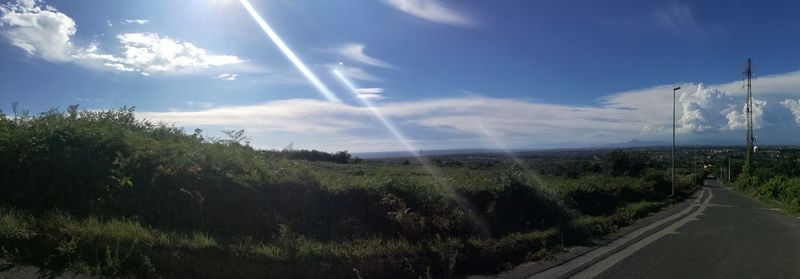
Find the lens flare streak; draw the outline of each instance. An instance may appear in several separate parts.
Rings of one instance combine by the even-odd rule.
[[[258,13],[253,7],[248,0],[239,0],[242,5],[256,22],[259,26],[268,36],[290,61],[313,85],[328,101],[337,103],[341,102],[334,93],[329,90],[317,77],[284,42],[278,35]]]
[[[378,110],[368,99],[360,98],[356,86],[338,70],[334,69],[332,74],[352,93],[354,97],[360,100],[364,106],[368,108],[373,114],[377,118],[381,121],[384,126],[403,144],[404,148],[418,158],[420,157],[419,152],[414,152],[415,148],[412,147],[406,137],[385,117]]]
[[[473,119],[473,121],[478,129],[482,133],[484,137],[490,140],[496,147],[500,149],[518,166],[530,177],[541,187],[546,185],[539,175],[534,172],[526,167],[523,161],[507,148],[500,140],[495,137],[478,121]]]
[[[430,173],[439,186],[462,208],[470,219],[482,233],[488,236],[492,235],[486,222],[479,217],[474,208],[468,201],[450,187],[444,177],[417,152],[413,148],[402,132],[398,129],[385,117],[380,112],[368,99],[360,98],[356,86],[340,72],[334,68],[333,73],[355,98],[359,99],[386,128],[402,143],[406,150],[412,154],[428,173]],[[242,5],[261,28],[282,52],[329,102],[336,103],[341,103],[334,93],[329,90],[317,77],[282,40],[277,34],[258,13],[253,7],[248,0],[239,0]]]
[[[336,69],[331,72],[353,96],[355,98],[360,100],[362,104],[370,110],[395,137],[399,141],[402,143],[406,150],[415,157],[415,158],[434,179],[439,186],[462,208],[470,219],[477,227],[481,232],[487,236],[491,234],[488,224],[483,219],[478,216],[477,211],[470,203],[470,202],[455,191],[452,188],[441,173],[427,161],[423,158],[419,152],[416,152],[402,132],[398,129],[368,100],[360,97],[357,88],[349,79]]]

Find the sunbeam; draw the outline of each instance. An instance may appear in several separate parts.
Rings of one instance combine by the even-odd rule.
[[[525,166],[523,161],[507,148],[500,140],[495,137],[477,120],[473,119],[473,121],[480,132],[495,145],[495,147],[500,149],[518,166],[530,177],[536,182],[538,186],[542,187],[546,186],[545,182],[541,178],[540,176]]]
[[[403,133],[392,124],[368,99],[360,98],[356,86],[349,79],[336,69],[331,72],[352,95],[356,99],[360,100],[362,104],[370,110],[395,137],[405,148],[423,167],[434,179],[437,185],[441,187],[467,214],[473,223],[487,236],[491,234],[488,224],[477,214],[477,210],[471,205],[469,201],[453,190],[442,174],[438,170],[422,157],[420,153],[415,151]]]
[[[414,147],[412,147],[406,137],[386,118],[382,115],[372,103],[372,102],[364,98],[360,98],[358,94],[357,87],[346,77],[342,73],[336,69],[334,69],[333,74],[353,96],[355,98],[361,101],[364,106],[368,108],[372,112],[375,117],[379,119],[386,128],[403,144],[404,148],[416,157],[420,159],[420,154],[416,152]]]
[[[423,167],[434,179],[437,185],[441,186],[466,213],[474,224],[486,235],[491,235],[488,225],[477,215],[476,210],[472,207],[468,201],[452,189],[440,173],[421,156],[409,142],[402,132],[398,129],[385,117],[380,112],[369,100],[363,98],[359,98],[356,86],[338,70],[334,69],[333,74],[351,94],[373,113],[374,116],[388,129],[410,154],[412,154]],[[248,0],[239,0],[242,5],[261,28],[275,44],[298,69],[328,101],[335,103],[342,102],[314,75],[268,24],[258,13],[253,7]]]
[[[240,0],[240,2],[260,27],[284,54],[313,85],[325,98],[332,102],[338,103],[341,102],[334,93],[329,90],[316,76],[283,41],[277,34],[259,14],[253,7],[248,0]]]

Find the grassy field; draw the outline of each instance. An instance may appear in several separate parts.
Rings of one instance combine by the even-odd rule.
[[[425,277],[459,277],[470,274],[499,272],[523,261],[542,259],[565,247],[611,232],[686,196],[701,178],[699,174],[682,173],[678,197],[668,198],[669,185],[663,164],[644,153],[629,151],[606,152],[601,156],[550,158],[522,157],[522,166],[500,156],[493,159],[427,158],[441,177],[435,178],[414,160],[359,160],[345,152],[329,153],[310,151],[263,151],[247,146],[245,134],[230,130],[226,139],[207,138],[199,130],[189,134],[180,129],[135,119],[132,108],[113,111],[80,111],[75,106],[64,112],[52,111],[33,116],[7,116],[0,118],[0,197],[0,257],[20,263],[41,266],[57,272],[66,270],[112,277],[265,277],[269,278],[372,277],[414,278]]]
[[[794,148],[789,149],[763,151],[756,156],[751,171],[738,173],[734,176],[735,180],[733,184],[734,188],[739,191],[781,208],[787,212],[794,215],[800,215],[800,152]]]

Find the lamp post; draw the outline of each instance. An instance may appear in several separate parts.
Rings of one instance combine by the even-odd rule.
[[[672,174],[671,172],[672,180],[672,187],[670,197],[674,196],[675,190],[676,181],[675,176],[675,157],[676,143],[675,139],[676,129],[676,91],[682,88],[680,87],[674,87],[673,90],[673,122],[672,145]]]

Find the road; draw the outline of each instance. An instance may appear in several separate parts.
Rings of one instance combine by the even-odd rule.
[[[32,266],[17,265],[6,261],[0,258],[0,279],[23,279],[46,278],[71,279],[82,279],[93,278],[87,275],[75,274],[70,272],[66,272],[59,274],[54,274],[47,270]]]
[[[600,278],[800,278],[800,220],[755,200],[741,195],[726,188],[716,181],[708,180],[706,189],[709,199],[704,199],[703,205],[693,214],[656,234],[646,243],[632,246],[599,262],[573,277],[579,278],[595,277]]]

